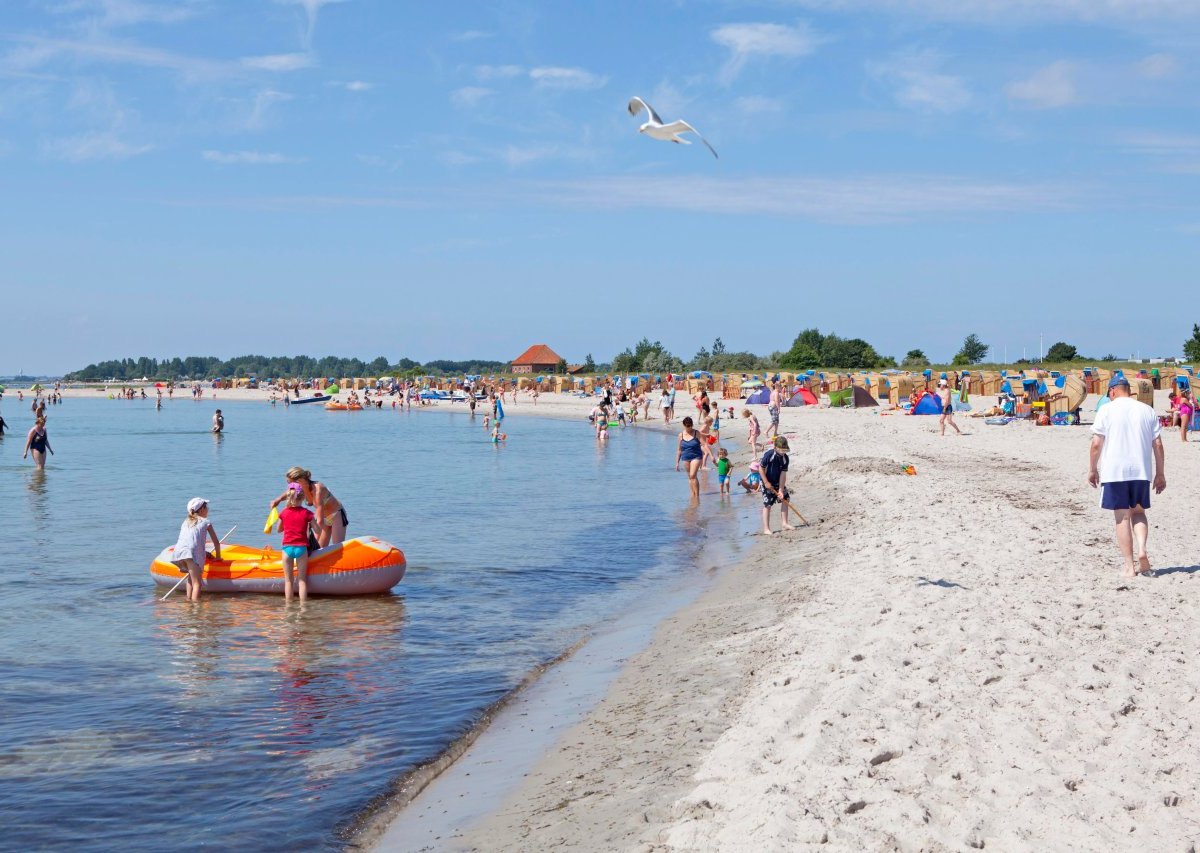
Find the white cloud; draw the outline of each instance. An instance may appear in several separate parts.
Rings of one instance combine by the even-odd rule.
[[[567,181],[527,182],[505,185],[502,193],[493,186],[431,194],[417,191],[383,196],[302,196],[228,200],[228,205],[277,210],[308,210],[334,208],[386,208],[425,209],[488,200],[510,206],[515,203],[558,206],[572,209],[616,211],[647,209],[731,216],[793,217],[834,224],[865,225],[923,220],[1094,209],[1098,200],[1076,186],[1064,184],[1016,184],[940,175],[870,176],[834,178],[776,175],[719,178],[690,175],[654,177],[640,174]],[[571,153],[537,147],[508,151],[513,166]],[[449,151],[440,158],[457,166],[477,162],[477,158]]]
[[[449,150],[441,153],[437,156],[438,160],[445,165],[452,167],[463,167],[481,162],[482,158],[456,150]]]
[[[1179,62],[1173,55],[1162,53],[1157,53],[1146,57],[1137,64],[1137,71],[1140,76],[1151,79],[1161,79],[1175,76],[1180,68]]]
[[[1200,135],[1196,135],[1151,131],[1137,131],[1123,134],[1118,137],[1118,143],[1126,149],[1153,159],[1156,168],[1161,171],[1173,174],[1200,174]]]
[[[596,74],[580,68],[564,67],[536,67],[529,70],[529,76],[539,88],[571,90],[589,90],[601,88],[608,82],[608,77]]]
[[[484,65],[476,66],[474,70],[477,78],[482,81],[486,81],[500,79],[510,79],[524,74],[525,72],[521,66],[508,64],[510,65]]]
[[[293,98],[290,94],[273,90],[265,90],[257,93],[254,98],[250,113],[245,121],[245,128],[251,130],[260,130],[268,124],[272,107],[277,104],[287,102]]]
[[[304,162],[304,158],[293,157],[277,153],[268,153],[252,151],[225,152],[213,150],[204,150],[201,155],[204,160],[221,164],[232,165],[273,165],[292,164]]]
[[[25,36],[15,39],[20,45],[0,60],[0,70],[26,72],[40,69],[56,59],[64,58],[78,62],[164,69],[177,73],[190,80],[203,80],[245,76],[248,72],[296,70],[313,64],[312,55],[300,53],[247,57],[237,60],[214,60],[180,54],[127,41],[99,37],[80,40],[42,38]]]
[[[1077,93],[1073,77],[1075,68],[1072,63],[1059,60],[1039,70],[1026,80],[1016,81],[1008,85],[1005,91],[1009,98],[1032,108],[1047,109],[1067,106],[1077,101]]]
[[[314,64],[313,55],[305,53],[288,53],[241,58],[241,63],[244,67],[257,70],[285,72],[299,70],[309,67]]]
[[[490,95],[494,94],[494,90],[483,87],[468,86],[452,91],[450,97],[452,102],[456,107],[463,108],[471,108],[476,106]]]
[[[871,75],[894,88],[893,97],[900,106],[925,112],[951,113],[964,109],[971,103],[972,95],[961,77],[942,72],[943,59],[937,54],[927,51],[901,53],[889,61],[878,63],[868,63],[868,71]]]
[[[921,17],[945,20],[998,24],[1008,26],[1026,21],[1073,20],[1092,22],[1128,22],[1194,19],[1200,17],[1200,4],[1192,0],[790,0],[790,4],[818,11],[885,13],[906,17]]]
[[[365,81],[356,80],[354,81],[349,81],[341,84],[347,91],[359,93],[371,90],[374,87],[373,84]]]
[[[738,76],[748,62],[753,59],[776,57],[794,58],[808,55],[815,51],[819,41],[806,24],[792,26],[770,23],[739,23],[720,26],[710,33],[711,39],[729,50],[730,55],[720,72],[721,79],[728,83]]]
[[[1069,210],[1076,205],[1079,193],[1064,185],[1022,185],[931,175],[860,177],[838,179],[772,176],[761,177],[711,178],[694,176],[654,177],[639,175],[541,184],[535,190],[539,201],[575,207],[619,210],[645,208],[728,215],[791,216],[825,222],[856,224],[902,221],[935,217],[956,217],[991,213]]]
[[[451,41],[462,42],[475,41],[494,37],[494,33],[478,30],[468,30],[456,33],[451,36]]]
[[[780,99],[763,96],[743,96],[735,99],[735,106],[741,112],[750,116],[759,116],[783,112],[784,102]]]
[[[508,145],[500,154],[502,161],[512,170],[535,162],[556,156],[559,152],[559,147],[554,145],[520,146]]]
[[[276,0],[278,4],[302,7],[306,17],[306,26],[301,38],[302,44],[305,50],[311,49],[320,10],[325,6],[339,3],[348,2],[348,0]]]
[[[91,23],[101,28],[109,28],[149,23],[172,24],[191,18],[199,11],[200,3],[193,0],[176,0],[170,3],[145,2],[141,0],[69,0],[48,8],[52,12],[61,14],[80,13],[86,15]]]
[[[90,132],[70,137],[50,141],[43,145],[43,154],[51,158],[74,163],[103,160],[122,160],[145,154],[153,149],[152,145],[136,145],[125,142],[117,136],[116,132],[111,130]]]

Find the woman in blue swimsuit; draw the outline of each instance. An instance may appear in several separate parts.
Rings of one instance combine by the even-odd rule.
[[[686,463],[690,489],[693,499],[699,500],[699,485],[697,474],[706,453],[711,457],[711,450],[694,428],[692,418],[686,416],[682,422],[683,431],[679,435],[677,450],[676,471],[680,471],[680,462]]]
[[[35,463],[38,469],[43,469],[45,466],[47,450],[52,456],[54,452],[50,444],[45,427],[46,421],[44,417],[39,417],[27,437],[23,458],[28,456],[32,451]]]

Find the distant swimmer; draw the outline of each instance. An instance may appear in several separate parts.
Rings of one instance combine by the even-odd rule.
[[[223,432],[224,424],[224,420],[221,409],[217,409],[213,417],[212,428],[212,433],[219,433]]]
[[[47,420],[43,417],[39,417],[27,437],[23,458],[27,458],[32,451],[36,467],[42,470],[45,466],[47,450],[53,456],[54,452],[50,444],[45,426]]]

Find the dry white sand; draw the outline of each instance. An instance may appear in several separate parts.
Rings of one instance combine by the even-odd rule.
[[[815,526],[761,541],[750,560],[730,569],[715,589],[660,628],[651,646],[631,662],[606,699],[541,762],[503,807],[462,840],[479,850],[793,850],[809,845],[842,850],[1188,850],[1200,833],[1195,817],[1200,748],[1192,732],[1200,723],[1196,665],[1200,532],[1193,518],[1200,449],[1166,432],[1168,489],[1151,508],[1151,555],[1163,574],[1155,579],[1122,580],[1110,519],[1085,481],[1088,428],[993,427],[960,417],[968,436],[939,438],[935,418],[881,416],[867,412],[786,410],[798,504]],[[901,463],[916,464],[918,476],[902,475]],[[758,499],[738,496],[753,512]]]

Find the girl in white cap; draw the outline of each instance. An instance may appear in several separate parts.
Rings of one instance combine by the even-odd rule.
[[[221,560],[221,544],[211,523],[208,519],[208,500],[196,497],[188,501],[187,508],[188,515],[181,526],[178,540],[172,550],[172,562],[188,575],[187,586],[187,598],[191,601],[198,601],[201,593],[201,584],[203,569],[206,559],[205,538],[206,534],[211,538],[214,545],[213,559]]]

